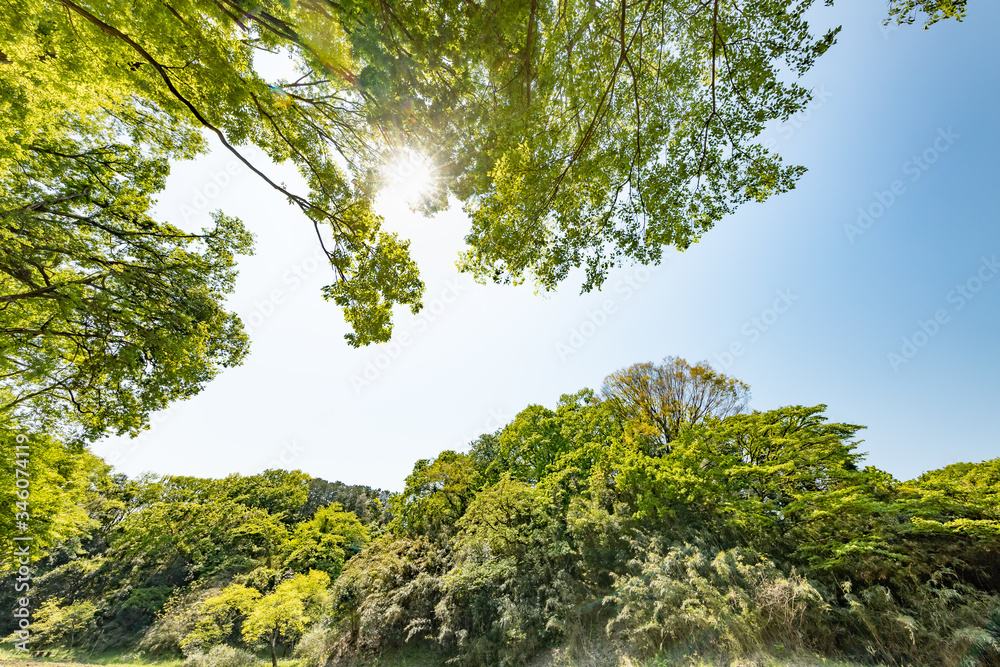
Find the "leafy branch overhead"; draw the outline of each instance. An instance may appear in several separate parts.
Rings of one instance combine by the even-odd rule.
[[[424,287],[407,240],[387,231],[373,207],[386,157],[403,149],[426,154],[434,170],[434,187],[419,204],[428,213],[460,200],[472,223],[458,267],[481,280],[555,288],[576,268],[584,269],[583,290],[598,288],[611,268],[622,263],[657,263],[665,247],[684,249],[744,202],[761,201],[793,187],[805,168],[786,164],[757,140],[767,123],[786,119],[809,103],[810,92],[797,82],[836,40],[837,29],[816,33],[804,18],[814,1],[648,0],[601,2],[594,0],[436,0],[427,3],[237,0],[120,3],[109,0],[14,0],[0,16],[0,182],[0,332],[0,413],[33,412],[38,419],[74,418],[87,438],[105,430],[135,433],[149,412],[197,391],[224,366],[238,364],[248,349],[240,321],[222,305],[232,288],[234,255],[251,251],[241,222],[219,212],[210,231],[180,230],[152,213],[172,161],[193,158],[215,145],[229,152],[312,226],[330,264],[330,282],[321,293],[342,308],[353,347],[389,340],[396,306],[419,311]],[[303,193],[275,180],[251,157],[255,145],[274,163],[293,162],[305,180]],[[892,17],[921,8],[931,19],[963,16],[964,2],[892,3]],[[255,57],[263,53],[287,55],[296,73],[291,79],[267,80],[255,67]]]
[[[835,30],[815,40],[802,16],[811,3],[679,3],[491,2],[480,6],[451,0],[397,7],[375,2],[344,6],[319,0],[249,6],[235,1],[121,4],[64,0],[54,5],[26,0],[6,21],[4,81],[20,124],[30,130],[39,118],[87,115],[98,126],[116,123],[140,142],[198,152],[197,130],[205,131],[293,204],[315,225],[337,278],[325,294],[343,306],[355,328],[352,345],[387,339],[393,303],[419,308],[422,286],[403,242],[380,231],[381,220],[370,208],[381,157],[394,145],[432,147],[441,189],[427,207],[444,205],[448,193],[465,202],[474,222],[463,266],[477,275],[516,282],[529,274],[550,289],[574,266],[587,266],[587,288],[598,286],[609,265],[622,260],[657,261],[664,244],[684,248],[739,203],[789,189],[802,169],[784,166],[754,140],[768,120],[788,117],[808,102],[809,91],[785,79],[801,76],[833,41]],[[294,193],[271,179],[242,153],[245,145],[258,144],[274,161],[292,160],[307,179],[309,193]],[[289,52],[302,77],[294,81],[266,82],[252,67],[257,49]],[[149,136],[152,119],[168,120],[169,136]],[[13,139],[15,148],[30,141],[30,132]],[[25,103],[41,92],[44,104]]]

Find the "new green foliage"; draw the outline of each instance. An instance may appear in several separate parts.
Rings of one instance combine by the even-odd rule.
[[[155,220],[150,214],[154,195],[162,189],[168,168],[163,158],[147,158],[140,147],[110,143],[110,139],[73,140],[73,127],[36,138],[12,158],[0,199],[0,294],[0,415],[16,415],[24,423],[91,439],[106,431],[135,434],[146,426],[148,414],[196,393],[223,368],[240,363],[249,346],[238,317],[224,310],[222,302],[233,289],[236,253],[250,253],[251,239],[239,221],[217,213],[214,226],[194,234]]]
[[[999,461],[955,464],[904,483],[862,463],[858,425],[828,421],[823,405],[747,411],[748,387],[703,365],[669,357],[663,365],[639,364],[608,376],[601,394],[588,390],[562,396],[554,409],[530,405],[497,432],[476,438],[468,452],[444,451],[437,458],[419,460],[398,495],[314,479],[298,472],[275,471],[216,480],[149,476],[131,481],[96,464],[87,489],[63,491],[60,502],[80,502],[77,518],[49,536],[55,542],[35,581],[47,617],[84,619],[59,626],[57,643],[86,642],[187,654],[194,667],[243,658],[239,650],[265,648],[273,660],[301,642],[298,653],[316,667],[332,658],[367,661],[411,646],[452,665],[524,665],[546,648],[598,635],[636,660],[660,652],[667,661],[697,652],[726,662],[780,651],[915,665],[990,665],[1000,645],[995,618],[1000,608]],[[340,498],[368,515],[363,520],[333,499]]]
[[[886,22],[894,21],[900,24],[911,24],[915,22],[918,11],[926,16],[925,29],[941,20],[951,18],[961,21],[966,16],[967,8],[967,0],[890,0],[889,7],[889,18]]]
[[[369,539],[369,532],[353,513],[344,511],[339,504],[334,503],[318,510],[312,519],[298,524],[290,536],[286,549],[287,555],[285,559],[286,566],[296,571],[309,567],[322,571],[335,578],[340,572],[346,559],[350,556],[360,552]]]
[[[95,604],[90,601],[75,602],[62,606],[62,600],[54,598],[49,600],[37,610],[32,628],[41,645],[51,645],[63,641],[72,649],[78,637],[93,629],[96,610]]]
[[[301,636],[308,625],[319,617],[327,601],[329,577],[324,571],[311,571],[307,574],[296,576],[279,584],[275,590],[252,605],[242,628],[242,637],[249,641],[263,640],[269,645],[273,667],[277,667],[276,646],[280,638],[294,640]]]
[[[114,152],[138,164],[138,149],[149,157],[130,197],[137,201],[158,191],[168,158],[192,158],[213,143],[229,151],[315,226],[335,275],[323,294],[343,308],[354,346],[389,339],[393,306],[419,309],[423,287],[405,241],[381,230],[382,220],[372,209],[382,161],[403,146],[427,151],[435,167],[437,188],[424,205],[440,209],[454,193],[473,219],[462,267],[483,279],[517,283],[529,276],[550,290],[575,266],[586,267],[585,289],[600,285],[609,267],[623,261],[657,262],[665,245],[685,248],[735,207],[790,189],[803,169],[787,166],[756,141],[765,124],[803,109],[810,93],[795,82],[834,41],[835,30],[816,38],[803,16],[812,2],[775,1],[750,5],[650,2],[600,8],[590,3],[493,0],[480,6],[449,0],[394,7],[368,1],[343,5],[321,0],[293,3],[140,3],[17,0],[0,24],[0,104],[16,131],[4,132],[0,178],[9,179],[33,156],[61,157],[70,167]],[[295,163],[309,190],[299,194],[270,179],[246,149],[256,144],[270,159]],[[254,66],[257,50],[287,53],[298,75],[288,80],[266,80]],[[50,178],[66,182],[71,176],[57,171]]]
[[[0,414],[0,501],[4,510],[0,516],[0,546],[3,550],[0,567],[5,572],[18,567],[15,549],[26,547],[23,543],[15,546],[14,536],[32,537],[27,546],[33,561],[61,542],[71,542],[76,534],[92,526],[95,522],[88,514],[86,506],[90,486],[106,468],[102,461],[77,445],[68,445],[56,438],[33,430]]]

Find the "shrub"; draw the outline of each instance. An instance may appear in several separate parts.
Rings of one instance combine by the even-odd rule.
[[[176,591],[163,607],[154,622],[146,631],[138,645],[138,649],[156,654],[163,653],[182,653],[182,640],[193,631],[198,623],[200,607],[204,601],[220,592],[216,587],[207,589],[181,590]]]
[[[890,664],[905,663],[969,667],[987,667],[1000,666],[1000,620],[1000,599],[956,580],[947,568],[934,574],[929,580],[900,588],[895,594],[885,586],[875,585],[853,592],[850,583],[843,584],[843,595],[846,602],[837,623],[847,628],[844,650],[856,656],[879,660]]]
[[[255,667],[260,664],[259,660],[249,652],[225,645],[217,645],[206,653],[199,653],[189,656],[182,667]]]
[[[672,547],[662,554],[655,549],[647,550],[643,558],[632,562],[636,573],[618,578],[619,591],[605,599],[605,604],[618,604],[618,613],[607,625],[608,634],[618,635],[640,653],[648,654],[663,650],[710,647],[727,654],[738,656],[765,650],[779,644],[789,648],[806,647],[811,629],[818,627],[826,607],[819,592],[803,577],[796,574],[786,575],[772,562],[740,549],[716,552],[709,557],[697,546]]]
[[[294,655],[303,660],[305,667],[324,667],[337,648],[338,644],[336,634],[328,627],[317,625],[304,634],[295,648]]]

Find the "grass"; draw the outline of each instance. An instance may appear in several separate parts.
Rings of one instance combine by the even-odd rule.
[[[12,649],[0,648],[0,667],[10,667],[13,662],[19,667],[71,667],[80,663],[113,667],[181,667],[185,660],[180,657],[151,656],[140,652],[116,650],[90,654],[83,650],[52,649],[50,657],[40,658]],[[661,657],[640,661],[619,654],[612,650],[589,652],[585,655],[569,655],[559,649],[543,653],[533,661],[529,667],[720,667],[723,663],[696,654],[682,657]],[[779,657],[761,656],[734,663],[727,663],[731,667],[867,667],[858,663],[841,661],[816,655],[796,655]],[[417,649],[408,648],[386,653],[365,663],[365,667],[444,667],[438,655]],[[279,659],[279,667],[301,667],[301,660]],[[260,653],[261,667],[271,667],[269,654]]]
[[[34,657],[31,652],[25,653],[14,649],[0,648],[0,659],[5,664],[10,662],[43,664],[53,667],[63,664],[78,664],[82,663],[120,667],[134,666],[139,667],[153,666],[160,667],[180,667],[184,661],[183,657],[167,658],[160,656],[150,656],[140,652],[124,650],[113,650],[97,653],[92,652],[82,649],[47,648],[43,651],[52,654],[48,657]]]
[[[47,667],[59,667],[63,665],[77,665],[81,664],[100,665],[108,667],[181,667],[185,661],[184,657],[176,656],[149,655],[143,652],[124,649],[110,650],[98,653],[89,652],[85,650],[45,649],[46,652],[51,652],[50,657],[34,657],[31,652],[27,653],[0,646],[0,666],[7,667],[12,663],[17,663],[18,667],[34,667],[43,665]],[[301,667],[302,660],[289,658],[277,660],[279,667]],[[270,654],[265,651],[257,655],[262,667],[270,667]]]

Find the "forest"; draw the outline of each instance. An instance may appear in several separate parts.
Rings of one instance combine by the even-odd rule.
[[[1000,459],[952,464],[905,481],[866,463],[858,424],[833,422],[823,404],[750,409],[750,386],[710,364],[671,356],[610,372],[599,386],[526,407],[499,429],[415,463],[398,492],[281,469],[215,478],[158,474],[126,475],[91,450],[104,437],[142,435],[157,413],[197,395],[250,354],[251,336],[232,306],[240,262],[255,252],[255,238],[243,221],[219,208],[200,231],[156,208],[174,166],[219,149],[257,180],[261,193],[287,202],[315,240],[328,280],[320,296],[339,307],[351,348],[392,341],[395,320],[423,308],[425,285],[410,244],[376,209],[388,163],[415,152],[433,157],[434,179],[412,206],[430,216],[459,203],[470,224],[456,268],[482,284],[531,285],[544,294],[572,282],[584,293],[598,291],[616,268],[660,264],[665,251],[685,251],[737,209],[790,192],[806,171],[760,141],[764,130],[806,109],[814,94],[801,80],[836,43],[840,28],[814,29],[823,8],[810,0],[432,0],[412,3],[381,0],[9,0],[0,13],[0,546],[1,658],[85,661],[109,655],[130,664],[206,667],[374,665],[929,665],[1000,666]],[[930,29],[967,18],[966,0],[889,0],[884,25]],[[259,64],[267,55],[281,58],[286,74],[266,76]],[[284,163],[299,175],[290,185],[272,169]]]
[[[602,652],[635,657],[703,655],[726,661],[785,655],[818,655],[870,664],[996,665],[1000,657],[1000,460],[955,464],[904,482],[862,462],[858,425],[828,422],[824,405],[746,411],[750,387],[709,367],[670,356],[661,363],[640,363],[609,375],[601,388],[563,395],[553,408],[530,405],[505,426],[474,441],[466,452],[446,451],[415,464],[400,494],[324,481],[298,471],[271,470],[259,475],[208,479],[151,475],[133,480],[114,472],[97,457],[46,439],[29,438],[32,456],[44,461],[50,494],[34,501],[33,521],[47,525],[44,553],[30,584],[35,613],[33,646],[103,651],[119,647],[153,656],[185,656],[190,666],[253,664],[253,654],[299,659],[302,665],[362,664],[407,648],[434,661],[420,664],[525,665],[553,650],[566,663]],[[6,608],[16,607],[13,574],[0,587]]]

